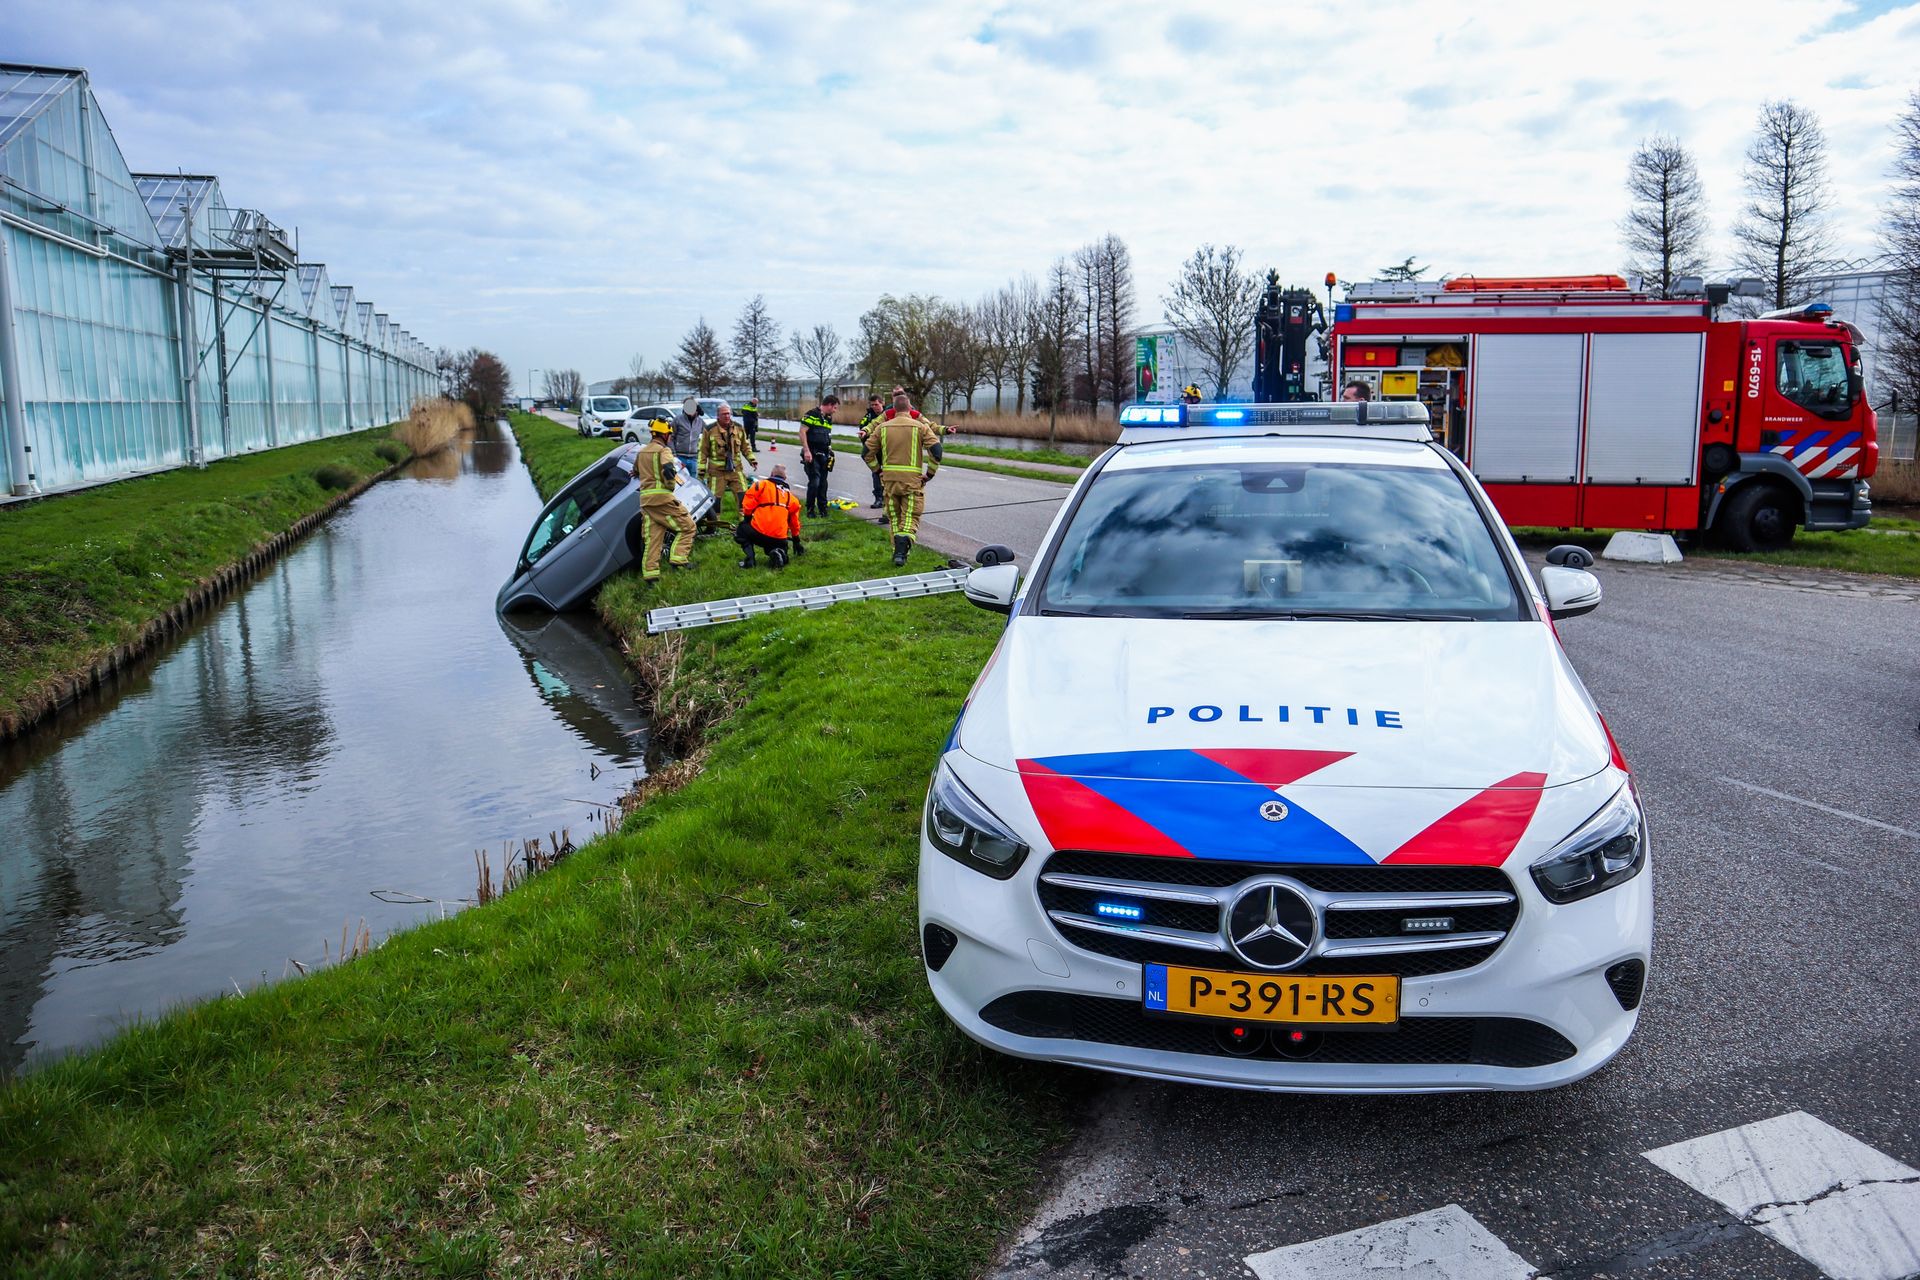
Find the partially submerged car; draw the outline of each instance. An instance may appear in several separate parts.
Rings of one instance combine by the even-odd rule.
[[[1614,1057],[1634,1030],[1651,952],[1652,909],[1647,830],[1624,760],[1559,643],[1551,621],[1593,610],[1602,595],[1584,548],[1555,548],[1538,586],[1476,479],[1430,437],[1421,405],[1141,406],[1120,440],[1076,485],[1023,584],[1015,564],[976,569],[967,596],[1011,618],[942,752],[922,817],[919,895],[924,962],[937,1003],[973,1039],[1009,1054],[1173,1080],[1264,1089],[1341,1092],[1544,1088],[1577,1080]]]
[[[580,472],[547,503],[531,529],[512,575],[497,595],[496,606],[501,613],[521,607],[563,611],[581,605],[604,579],[641,559],[645,521],[640,516],[640,495],[632,474],[637,445],[629,444],[616,448]],[[714,504],[713,495],[700,480],[682,474],[675,492],[694,518],[703,517]]]

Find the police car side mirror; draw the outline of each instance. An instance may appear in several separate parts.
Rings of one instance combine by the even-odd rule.
[[[976,569],[969,573],[963,587],[963,594],[972,603],[984,609],[1004,614],[1010,613],[1015,596],[1019,575],[1018,565],[997,564]]]
[[[975,559],[977,565],[984,567],[1014,563],[1017,554],[1011,549],[1002,544],[990,544],[981,548],[977,553]]]
[[[1548,565],[1542,570],[1541,577],[1550,617],[1556,620],[1580,616],[1592,612],[1602,601],[1602,588],[1599,578],[1584,569]]]
[[[1562,544],[1556,546],[1547,552],[1545,558],[1547,564],[1575,569],[1584,569],[1591,568],[1595,560],[1591,552],[1585,548],[1574,544]]]

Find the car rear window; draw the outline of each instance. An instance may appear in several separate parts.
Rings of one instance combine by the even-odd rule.
[[[1528,616],[1492,532],[1462,482],[1449,470],[1374,465],[1253,463],[1115,471],[1096,475],[1067,525],[1033,598],[1043,614],[1166,617],[1364,617],[1510,620]]]

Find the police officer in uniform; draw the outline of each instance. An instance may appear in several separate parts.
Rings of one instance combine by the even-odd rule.
[[[876,393],[870,396],[867,410],[860,420],[858,436],[863,453],[872,424],[884,416],[884,398]],[[873,488],[873,499],[871,505],[872,509],[880,509],[884,505],[881,476],[877,469],[872,472]]]
[[[757,451],[757,433],[760,411],[757,405],[757,397],[748,397],[740,411],[740,418],[745,430],[750,446]]]
[[[650,583],[662,577],[661,557],[671,539],[669,561],[676,569],[689,567],[696,528],[694,520],[674,492],[680,473],[679,462],[667,444],[675,425],[669,420],[653,420],[649,442],[634,458],[634,480],[640,487],[641,518],[646,522],[644,534],[643,580]]]
[[[775,465],[769,477],[758,480],[745,494],[742,501],[743,518],[736,527],[735,535],[746,555],[739,563],[740,568],[754,568],[756,548],[768,550],[770,565],[777,570],[788,564],[788,548],[795,555],[805,554],[801,539],[801,503],[790,491],[784,466]]]
[[[894,387],[894,405],[870,429],[864,453],[869,466],[880,473],[894,548],[893,565],[903,567],[914,540],[924,502],[924,484],[938,469],[942,451],[938,430],[917,410],[913,409],[904,388]]]
[[[735,494],[737,505],[747,490],[746,473],[757,461],[742,426],[733,419],[730,405],[722,400],[716,407],[716,420],[701,437],[699,457],[700,477],[714,494],[715,502],[701,526],[703,532],[711,533],[717,529],[721,508],[728,493]]]
[[[828,393],[815,409],[809,411],[802,419],[801,450],[808,483],[805,506],[807,514],[825,517],[828,512],[828,476],[832,456],[831,431],[834,415],[839,403],[837,395]]]

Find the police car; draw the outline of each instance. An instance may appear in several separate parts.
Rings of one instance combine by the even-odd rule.
[[[1580,1079],[1618,1054],[1635,1027],[1652,945],[1648,833],[1624,759],[1557,640],[1553,621],[1593,610],[1602,594],[1583,548],[1556,548],[1536,582],[1478,482],[1431,437],[1419,404],[1130,406],[1120,443],[1087,469],[1050,529],[1028,576],[988,552],[965,586],[974,603],[1012,615],[946,744],[923,811],[919,888],[924,961],[938,1004],[972,1038],[1009,1054],[1173,1080],[1264,1089],[1352,1092],[1547,1088]]]

